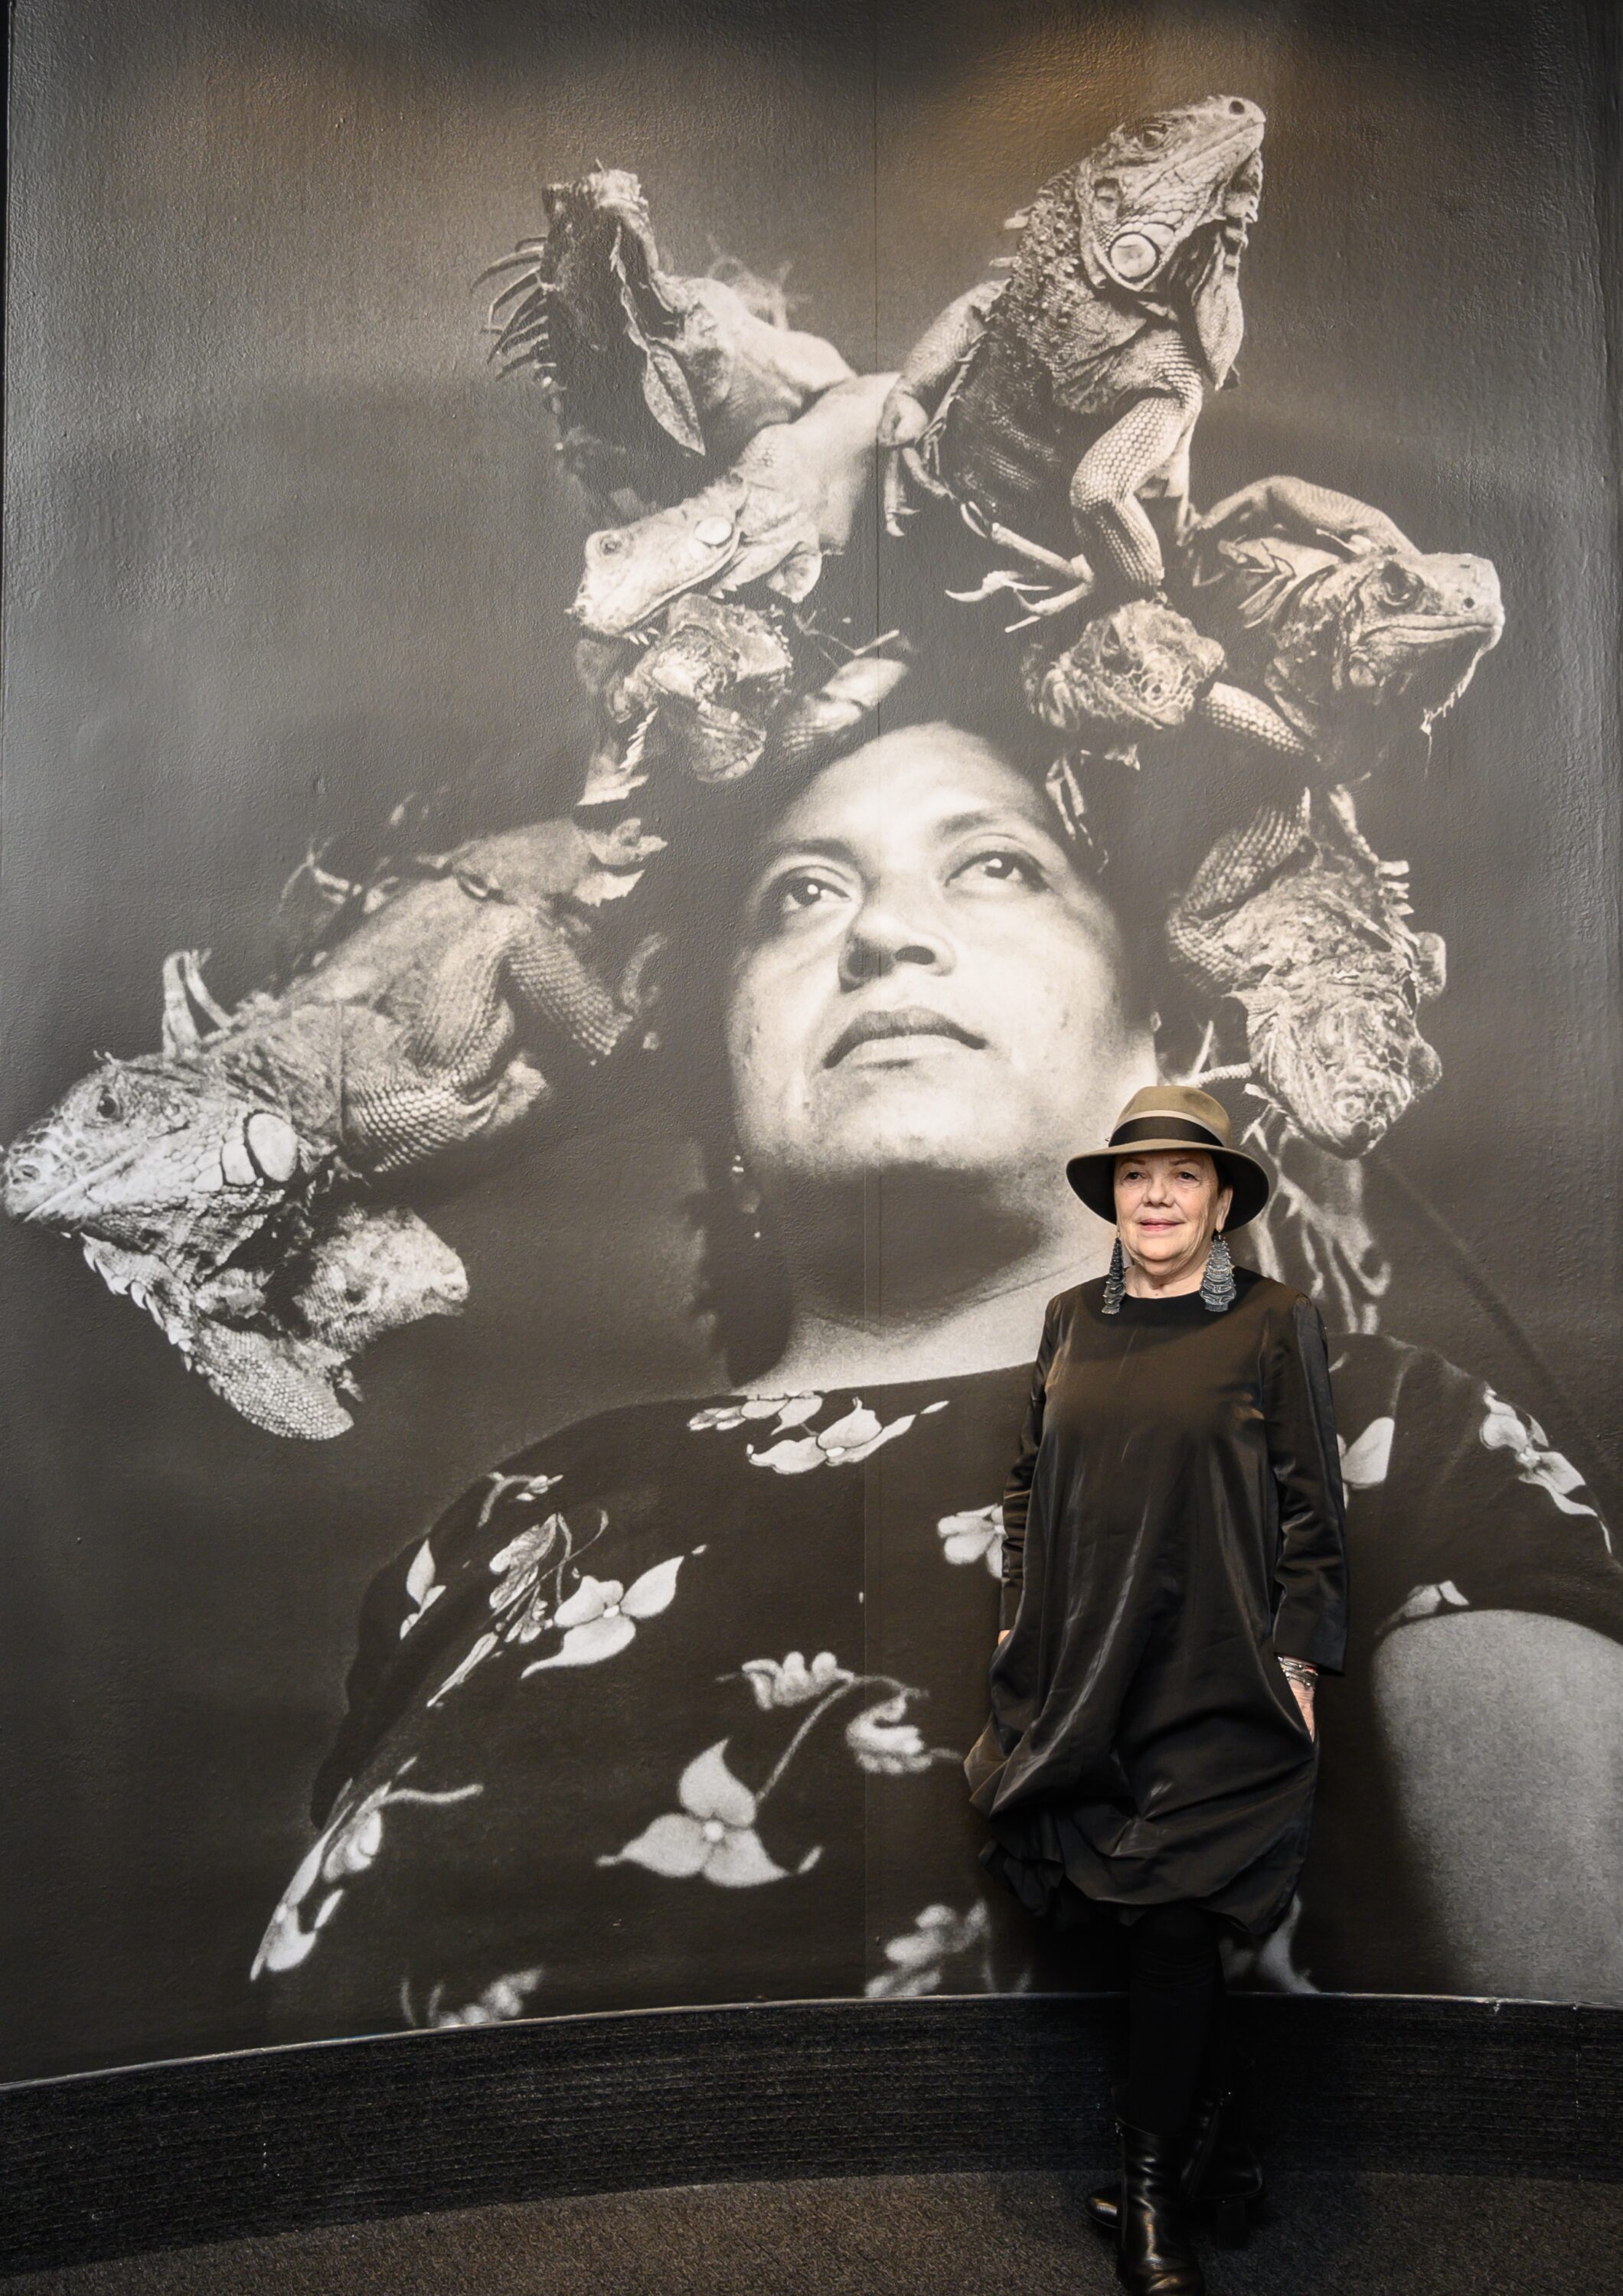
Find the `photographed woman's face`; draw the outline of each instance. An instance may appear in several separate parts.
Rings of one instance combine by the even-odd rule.
[[[1104,1132],[1120,1102],[1155,1073],[1147,1032],[1129,1016],[1120,937],[1108,907],[1078,873],[1043,792],[975,736],[935,724],[889,733],[823,771],[779,819],[761,847],[747,891],[730,978],[725,1031],[740,1147],[764,1191],[902,1169],[986,1177],[1009,1195],[1063,1193],[1066,1156]]]

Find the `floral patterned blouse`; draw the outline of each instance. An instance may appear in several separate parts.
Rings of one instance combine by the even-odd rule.
[[[1000,1620],[1001,1496],[1026,1406],[1028,1367],[862,1390],[638,1406],[577,1423],[483,1478],[375,1582],[364,1608],[347,1719],[316,1788],[317,1833],[269,1920],[252,1971],[283,2038],[561,2013],[772,1998],[1080,1988],[1111,1981],[1105,1941],[1037,1923],[985,1873],[960,1763],[987,1718],[986,1672]],[[1331,1344],[1355,1608],[1347,1678],[1325,1690],[1318,1816],[1299,1900],[1256,1969],[1262,1982],[1338,1988],[1446,1988],[1446,1945],[1427,1929],[1422,1894],[1403,1870],[1368,1693],[1372,1641],[1408,1621],[1471,1606],[1542,1611],[1623,1639],[1623,1572],[1579,1477],[1531,1421],[1441,1359],[1380,1338]]]

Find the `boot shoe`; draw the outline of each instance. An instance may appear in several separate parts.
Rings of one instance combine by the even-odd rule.
[[[1184,2137],[1181,2186],[1186,2204],[1213,2209],[1216,2235],[1225,2245],[1240,2245],[1248,2236],[1251,2218],[1265,2196],[1262,2170],[1240,2128],[1236,2098],[1232,2091],[1209,2093],[1197,2099]],[[1115,2181],[1089,2194],[1085,2205],[1092,2222],[1102,2232],[1115,2235],[1119,2218],[1119,2185]]]
[[[1190,2243],[1180,2181],[1185,2150],[1181,2138],[1142,2130],[1118,2120],[1121,2200],[1117,2229],[1116,2276],[1131,2296],[1204,2296],[1205,2284]]]

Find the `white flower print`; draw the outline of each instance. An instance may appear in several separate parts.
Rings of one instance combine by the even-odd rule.
[[[531,1476],[512,1475],[497,1471],[489,1475],[490,1488],[482,1504],[476,1525],[476,1529],[483,1529],[498,1504],[517,1505],[535,1504],[562,1480],[561,1475],[541,1473]]]
[[[429,1709],[436,1706],[453,1690],[459,1686],[499,1645],[499,1636],[488,1630],[477,1637],[457,1667],[429,1697],[424,1703]]]
[[[430,1541],[424,1539],[407,1573],[405,1590],[414,1605],[400,1626],[400,1637],[403,1640],[425,1612],[446,1591],[443,1584],[438,1581],[435,1560]]]
[[[885,1424],[857,1398],[853,1408],[826,1429],[799,1439],[786,1438],[766,1448],[746,1452],[753,1464],[782,1474],[804,1472],[822,1465],[851,1464],[866,1458],[884,1444],[906,1432],[919,1417],[946,1408],[945,1398]]]
[[[889,1775],[917,1774],[928,1768],[934,1761],[956,1759],[949,1750],[927,1748],[918,1726],[904,1720],[910,1693],[903,1688],[890,1698],[864,1710],[845,1726],[845,1742],[862,1769],[873,1774]]]
[[[982,1560],[993,1578],[1001,1577],[1003,1531],[1000,1502],[941,1518],[935,1528],[942,1539],[944,1557],[950,1563],[965,1566]]]
[[[491,1556],[489,1567],[497,1582],[489,1594],[489,1606],[497,1616],[495,1627],[477,1636],[457,1666],[425,1702],[432,1709],[458,1686],[504,1643],[532,1643],[552,1620],[552,1610],[543,1572],[553,1581],[563,1559],[572,1551],[573,1540],[564,1515],[553,1512],[541,1523],[527,1526]],[[599,1535],[606,1519],[600,1512],[596,1535]],[[556,1478],[529,1479],[544,1486]],[[508,1485],[526,1479],[506,1478]]]
[[[868,1980],[865,1989],[866,1997],[881,1998],[924,1995],[940,1988],[946,1962],[953,1956],[984,1946],[989,1935],[989,1919],[985,1903],[978,1901],[961,1917],[945,1904],[932,1904],[919,1914],[911,1931],[886,1943],[884,1953],[893,1967]],[[990,1970],[983,1970],[984,1981],[990,1986]]]
[[[831,1652],[819,1652],[808,1666],[803,1653],[793,1650],[783,1660],[759,1659],[745,1661],[740,1670],[750,1684],[757,1703],[763,1710],[807,1703],[833,1688],[849,1686],[856,1678],[849,1669],[840,1667]]]
[[[687,1879],[700,1875],[719,1887],[746,1888],[787,1877],[789,1870],[776,1864],[754,1830],[761,1800],[725,1765],[726,1739],[721,1739],[692,1760],[682,1772],[677,1791],[681,1810],[660,1816],[617,1854],[597,1857],[599,1866],[631,1862],[668,1878]],[[803,1874],[816,1863],[821,1850],[813,1848],[794,1870]]]
[[[1570,1515],[1595,1516],[1596,1510],[1567,1496],[1583,1484],[1583,1477],[1563,1456],[1550,1447],[1544,1431],[1536,1421],[1524,1417],[1490,1388],[1486,1390],[1487,1409],[1479,1433],[1481,1441],[1491,1449],[1505,1448],[1512,1451],[1523,1482],[1544,1489],[1561,1511]]]
[[[489,1569],[498,1579],[489,1598],[490,1609],[503,1615],[503,1639],[527,1642],[536,1638],[548,1621],[548,1607],[541,1583],[543,1568],[568,1537],[563,1515],[553,1512],[542,1522],[520,1531],[490,1559]]]
[[[1343,1480],[1348,1489],[1356,1490],[1377,1487],[1387,1480],[1396,1429],[1395,1418],[1388,1414],[1374,1419],[1350,1445],[1338,1436]]]
[[[250,1972],[251,1982],[267,1970],[275,1974],[299,1966],[313,1950],[318,1933],[336,1912],[349,1882],[371,1867],[383,1845],[383,1809],[402,1803],[444,1807],[478,1796],[484,1790],[479,1783],[435,1792],[398,1784],[415,1767],[416,1756],[402,1764],[392,1779],[356,1802],[345,1802],[301,1861],[270,1919]],[[303,1908],[318,1882],[328,1885],[306,1920]]]
[[[665,1611],[675,1596],[678,1573],[684,1556],[678,1554],[642,1573],[628,1588],[616,1579],[600,1580],[586,1573],[575,1591],[557,1606],[551,1623],[566,1629],[560,1650],[548,1657],[535,1660],[523,1669],[523,1677],[548,1668],[597,1663],[623,1649],[633,1640],[639,1623]]]
[[[436,1985],[430,1995],[421,2020],[413,2013],[408,1982],[401,1987],[401,2007],[408,2023],[442,2030],[482,2027],[523,2015],[528,1996],[535,1990],[546,1974],[542,1966],[510,1972],[491,1981],[475,2000],[457,2010],[442,2008],[444,1983]]]
[[[721,1431],[735,1430],[743,1425],[769,1419],[776,1420],[776,1431],[803,1424],[823,1406],[822,1395],[809,1392],[791,1397],[747,1398],[700,1410],[687,1422],[690,1431]]]

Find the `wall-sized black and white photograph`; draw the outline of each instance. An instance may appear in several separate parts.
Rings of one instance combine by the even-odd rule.
[[[1209,1906],[1232,1989],[1623,2004],[1623,1440],[1619,1430],[1618,563],[1592,12],[1345,0],[450,4],[450,0],[19,0],[13,13],[7,348],[0,1366],[4,1443],[5,2080],[282,2043],[700,2004],[1114,1990],[1134,1918],[1173,1899]],[[1199,1488],[1170,1374],[1160,1419],[1112,1435],[1142,1503],[1078,1464],[1085,1557],[1040,1536],[1043,1378],[1059,1346],[1119,1398],[1161,1316],[1186,1329],[1229,1414]],[[1201,1291],[1141,1296],[1203,1174],[1232,1191],[1199,1232]]]

